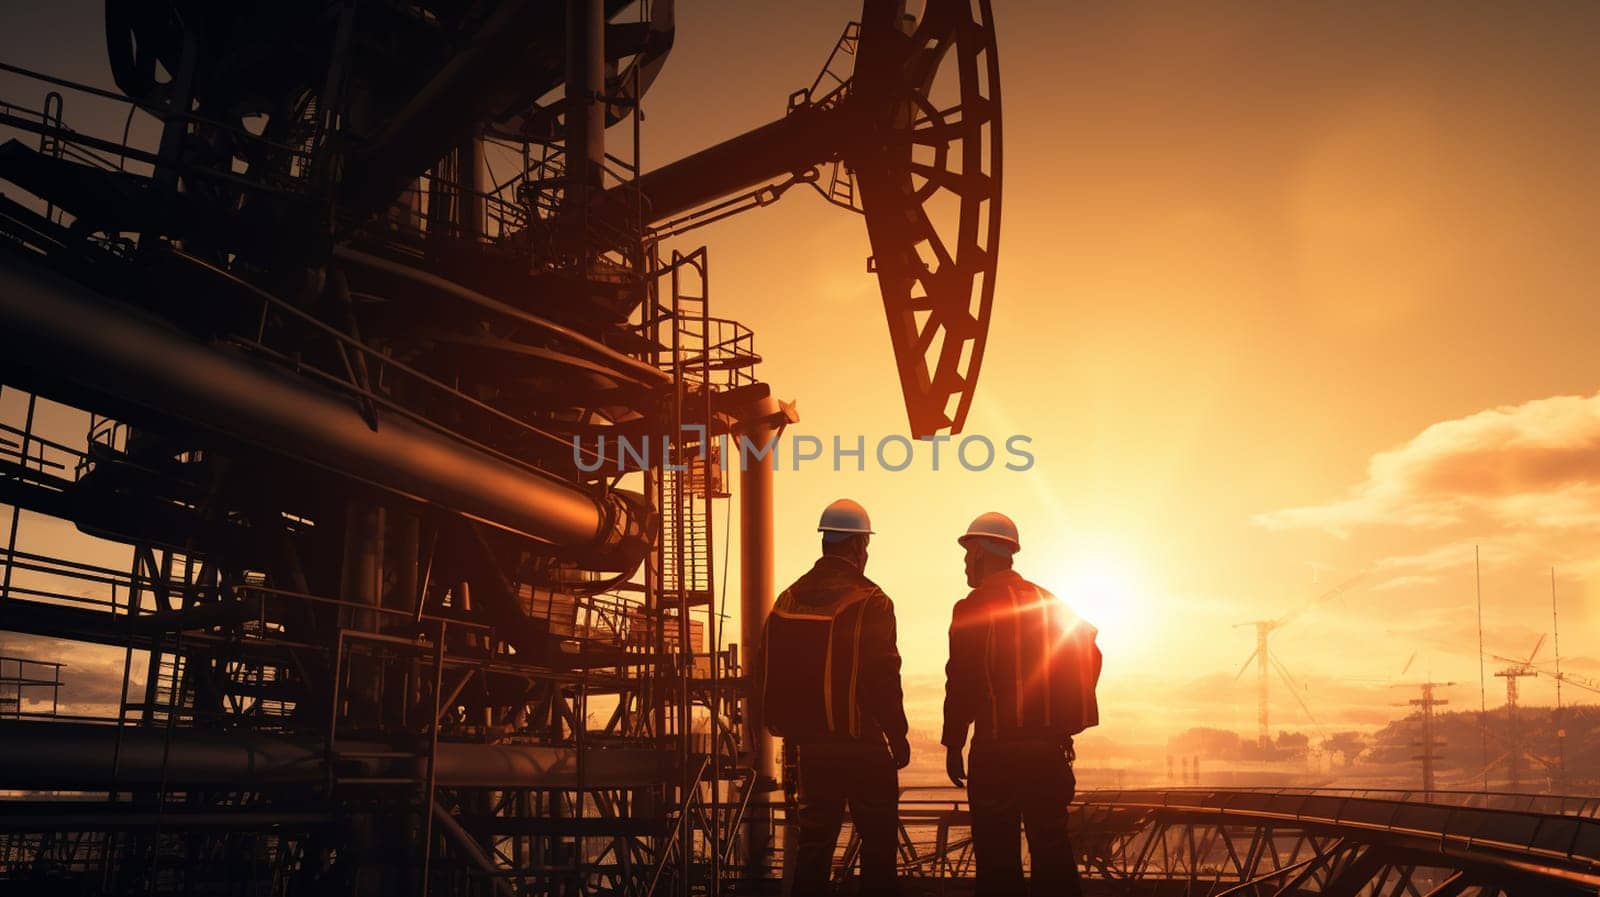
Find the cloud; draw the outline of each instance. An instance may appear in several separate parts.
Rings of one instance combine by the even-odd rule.
[[[1469,416],[1433,424],[1405,444],[1372,456],[1366,479],[1343,498],[1323,504],[1279,510],[1255,516],[1254,523],[1272,530],[1316,528],[1344,537],[1357,527],[1387,526],[1441,528],[1485,517],[1496,523],[1551,530],[1574,530],[1600,524],[1600,396],[1561,396],[1493,408]]]
[[[1371,587],[1374,592],[1406,589],[1436,584],[1439,580],[1438,575],[1407,574],[1382,581]]]
[[[62,661],[59,712],[114,719],[121,701],[124,658],[124,649],[100,645],[92,645],[33,635],[6,633],[4,642],[0,642],[0,653],[41,662]],[[34,686],[23,689],[23,711],[48,712],[52,704],[52,689]],[[131,695],[142,695],[145,674],[143,658],[137,656],[129,672]],[[48,677],[51,673],[46,668],[28,667],[28,676]]]
[[[1486,543],[1474,540],[1461,540],[1438,545],[1418,551],[1381,558],[1372,565],[1373,573],[1384,578],[1370,588],[1374,591],[1402,588],[1440,581],[1444,574],[1470,574],[1475,562],[1486,568],[1512,563],[1538,545],[1538,539],[1530,535],[1511,533],[1498,536],[1495,541]]]

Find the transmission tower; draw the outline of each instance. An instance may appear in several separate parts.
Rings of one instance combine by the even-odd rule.
[[[1418,709],[1420,724],[1419,739],[1411,743],[1421,751],[1411,758],[1421,762],[1423,799],[1429,799],[1435,787],[1437,764],[1442,758],[1439,752],[1444,743],[1437,737],[1435,726],[1435,708],[1448,705],[1448,701],[1435,696],[1435,689],[1453,686],[1455,682],[1441,682],[1426,681],[1410,685],[1420,689],[1420,696],[1407,702]]]

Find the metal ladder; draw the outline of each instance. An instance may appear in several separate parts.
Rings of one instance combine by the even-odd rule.
[[[707,479],[703,460],[714,451],[710,439],[690,440],[693,433],[682,428],[685,421],[705,418],[706,407],[698,414],[689,413],[688,405],[708,405],[711,371],[706,254],[703,247],[686,256],[674,251],[670,269],[671,305],[665,310],[670,332],[666,341],[669,354],[663,367],[674,375],[677,390],[674,441],[681,441],[661,466],[661,508],[663,528],[660,580],[664,606],[686,607],[709,606],[712,600],[713,564],[711,510],[715,477]],[[691,292],[686,285],[688,270],[698,274],[699,292]]]

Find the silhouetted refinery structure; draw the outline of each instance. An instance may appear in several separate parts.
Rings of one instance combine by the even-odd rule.
[[[6,505],[0,620],[8,666],[0,669],[0,883],[75,894],[611,895],[776,893],[789,829],[779,761],[744,686],[773,586],[771,466],[723,466],[721,436],[762,444],[797,417],[758,377],[754,334],[712,311],[712,253],[691,238],[695,227],[808,190],[864,221],[912,436],[960,431],[974,395],[993,300],[1000,219],[1001,101],[993,13],[988,0],[929,0],[919,8],[869,0],[776,121],[658,168],[641,171],[642,108],[675,43],[672,1],[558,0],[237,3],[107,0],[103,33],[113,84],[85,85],[6,62],[0,162],[0,501]],[[1090,793],[1071,809],[1093,887],[1141,893],[1353,893],[1374,882],[1394,893],[1593,893],[1600,827],[1588,802],[1484,798],[1450,808],[1401,796],[1168,790]],[[957,894],[970,885],[972,855],[959,793],[907,794],[903,874]],[[723,581],[716,507],[737,493],[741,536],[736,578]],[[54,700],[77,667],[114,677],[111,693],[64,705]],[[586,456],[600,435],[666,441],[645,459]],[[722,597],[738,594],[742,631],[723,631]]]

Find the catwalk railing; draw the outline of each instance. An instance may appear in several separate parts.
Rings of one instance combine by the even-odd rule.
[[[1070,808],[1074,847],[1091,894],[1293,895],[1298,894],[1593,894],[1600,883],[1600,798],[1435,791],[1427,801],[1420,792],[1375,790],[1183,789],[1100,791],[1082,793]],[[900,810],[900,870],[913,892],[961,893],[974,871],[970,811],[963,792],[943,789],[903,789]],[[835,879],[851,878],[860,850],[858,835],[847,829],[836,855]]]

